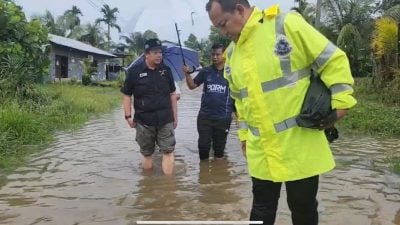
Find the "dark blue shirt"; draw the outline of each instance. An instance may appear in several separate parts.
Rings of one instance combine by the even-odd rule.
[[[204,84],[203,88],[203,92],[201,102],[201,108],[199,112],[199,116],[214,119],[231,119],[233,108],[233,102],[230,96],[230,92],[228,82],[223,75],[223,70],[217,70],[214,66],[202,68],[199,73],[194,79],[194,83],[198,86]]]
[[[170,93],[172,93],[176,90],[171,70],[168,66],[162,64],[154,70],[148,68],[144,62],[143,63],[130,67],[126,73],[126,79],[124,85],[121,90],[122,93],[129,96],[134,96],[134,119],[143,124],[150,126],[161,126],[174,120],[170,97]]]

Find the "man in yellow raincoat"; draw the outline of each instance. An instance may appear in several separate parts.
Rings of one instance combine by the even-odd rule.
[[[293,225],[318,225],[317,198],[319,175],[333,169],[335,165],[323,128],[330,127],[332,123],[320,123],[320,130],[301,127],[296,123],[296,118],[300,113],[305,95],[310,84],[311,71],[316,71],[323,82],[331,91],[331,106],[336,112],[336,120],[342,119],[347,110],[355,105],[356,101],[353,97],[353,81],[346,55],[310,25],[298,14],[293,12],[281,13],[276,5],[264,10],[249,6],[248,0],[209,0],[206,9],[213,24],[223,34],[233,41],[226,51],[225,76],[229,82],[232,97],[236,100],[236,106],[239,117],[240,128],[238,132],[243,151],[247,159],[249,172],[253,183],[253,203],[250,219],[263,221],[265,225],[274,225],[279,196],[282,183],[286,184],[287,200],[292,216]]]

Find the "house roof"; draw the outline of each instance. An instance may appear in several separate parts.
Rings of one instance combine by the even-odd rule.
[[[63,46],[68,47],[82,51],[105,56],[112,57],[118,57],[108,52],[84,43],[76,40],[64,37],[58,36],[53,34],[49,34],[49,39],[52,43]]]

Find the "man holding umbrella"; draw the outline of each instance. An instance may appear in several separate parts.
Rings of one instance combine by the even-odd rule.
[[[152,155],[155,149],[155,142],[159,146],[160,150],[163,154],[162,165],[163,172],[166,174],[172,174],[174,167],[174,155],[175,139],[174,130],[177,125],[177,106],[176,89],[170,68],[162,63],[162,46],[160,40],[156,39],[150,39],[145,42],[144,62],[130,67],[126,72],[127,76],[124,85],[121,90],[123,94],[123,103],[125,115],[125,119],[131,128],[136,128],[136,140],[140,147],[140,152],[142,155],[142,165],[144,169],[151,169],[153,165],[152,160]],[[131,98],[133,94],[134,98],[134,116],[132,117]]]
[[[209,152],[212,144],[214,151],[214,159],[222,159],[224,156],[224,151],[229,130],[232,118],[233,106],[233,102],[230,96],[228,81],[223,77],[224,63],[224,59],[223,54],[224,50],[224,46],[220,44],[214,44],[212,47],[212,51],[211,56],[213,64],[211,66],[203,68],[193,80],[190,74],[190,68],[186,66],[183,69],[185,73],[187,86],[192,90],[203,84],[203,92],[201,102],[201,106],[197,120],[197,127],[199,135],[198,144],[200,160],[207,160],[209,157]]]

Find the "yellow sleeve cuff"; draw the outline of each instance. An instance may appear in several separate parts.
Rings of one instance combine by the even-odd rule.
[[[333,95],[332,98],[332,108],[335,109],[349,109],[356,105],[357,104],[357,100],[350,94],[339,93],[341,94]]]

